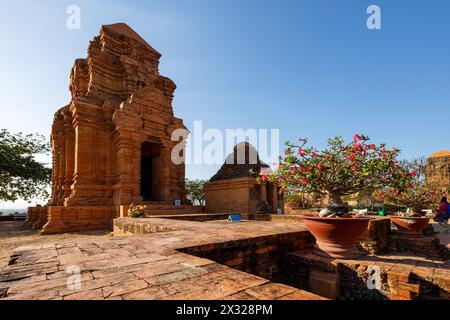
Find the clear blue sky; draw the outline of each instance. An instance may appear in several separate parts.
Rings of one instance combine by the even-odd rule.
[[[339,134],[349,139],[356,132],[367,133],[376,142],[383,142],[400,147],[404,158],[427,156],[438,150],[449,148],[450,118],[450,0],[390,0],[335,0],[252,1],[224,0],[146,1],[55,1],[0,1],[0,28],[2,43],[0,54],[0,127],[13,131],[36,132],[49,136],[53,113],[70,100],[68,88],[69,72],[75,58],[85,57],[89,41],[97,34],[102,24],[126,22],[162,54],[160,73],[174,80],[178,87],[175,94],[174,111],[191,129],[195,120],[202,120],[206,128],[280,128],[282,141],[303,136],[309,137],[314,145],[323,146],[327,138]],[[382,12],[382,30],[367,30],[366,25],[366,10],[369,4],[380,5]],[[81,7],[81,30],[66,29],[66,7],[72,3]],[[187,167],[187,177],[209,178],[219,166],[192,166]]]

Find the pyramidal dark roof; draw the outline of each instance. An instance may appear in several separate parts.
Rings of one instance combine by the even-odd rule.
[[[270,169],[270,167],[266,164],[260,160],[259,155],[254,147],[250,143],[246,142],[242,142],[235,146],[232,153],[229,154],[226,161],[219,170],[210,180],[211,182],[231,179],[247,177],[251,177],[250,170],[252,170],[257,173],[261,172],[261,168]],[[245,152],[245,159],[244,156],[244,150]],[[254,160],[256,156],[256,161]]]
[[[109,32],[112,32],[117,33],[132,39],[143,45],[148,49],[156,53],[161,56],[162,55],[147,43],[138,33],[134,31],[131,27],[124,23],[114,23],[116,24],[104,25],[103,25],[101,30]]]

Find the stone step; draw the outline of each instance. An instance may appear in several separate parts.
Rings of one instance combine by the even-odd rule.
[[[183,206],[167,205],[146,205],[146,207],[145,211],[147,215],[169,215],[192,214],[196,214],[203,213],[203,207],[199,206],[181,205]]]

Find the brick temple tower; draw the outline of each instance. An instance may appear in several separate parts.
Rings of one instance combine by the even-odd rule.
[[[177,129],[185,129],[182,120],[175,117],[172,107],[173,94],[176,86],[172,80],[159,74],[158,67],[161,55],[125,23],[101,26],[100,34],[90,42],[87,58],[76,60],[70,75],[70,89],[72,97],[70,103],[57,111],[54,117],[51,136],[53,164],[52,195],[48,207],[31,208],[28,212],[39,212],[40,218],[30,217],[29,226],[43,227],[43,232],[48,233],[103,228],[111,225],[113,217],[118,215],[121,206],[139,202],[170,204],[176,199],[185,200],[185,164],[177,165],[171,161],[172,148],[180,142],[171,140],[172,132]]]
[[[442,190],[443,194],[448,194],[450,191],[450,151],[440,151],[435,153],[428,158],[425,172],[426,180],[438,184]]]

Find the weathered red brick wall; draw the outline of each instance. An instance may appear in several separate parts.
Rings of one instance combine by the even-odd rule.
[[[415,262],[409,262],[401,257],[390,256],[389,260],[382,257],[369,257],[356,260],[338,260],[320,257],[312,253],[306,252],[296,252],[288,255],[287,269],[291,270],[288,274],[290,278],[289,284],[331,299],[386,300],[412,300],[421,299],[448,300],[450,296],[450,272],[444,267],[429,261]],[[373,276],[374,267],[379,269],[380,289],[368,286],[369,277]]]
[[[48,207],[46,206],[39,206],[35,207],[29,207],[27,210],[27,219],[25,222],[24,226],[30,229],[36,230],[40,230],[48,221]]]
[[[434,236],[429,236],[422,238],[408,238],[393,234],[390,239],[389,251],[394,252],[405,252],[412,253],[419,256],[424,257],[435,260],[446,260],[450,258],[450,253],[446,245],[440,244],[440,239]]]
[[[48,215],[49,219],[46,225],[43,226],[42,234],[48,234],[66,232],[91,230],[104,229],[112,229],[114,211],[112,206],[78,206],[74,207],[56,206],[50,206],[48,209]]]
[[[307,249],[312,247],[315,241],[309,232],[305,231],[291,233],[279,234],[236,241],[198,246],[182,249],[180,251],[212,260],[230,267],[271,280],[284,278],[286,253],[291,251]]]

